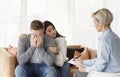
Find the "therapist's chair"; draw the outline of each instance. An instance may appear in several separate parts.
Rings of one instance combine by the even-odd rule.
[[[120,73],[111,73],[99,72],[90,72],[87,77],[120,77]]]

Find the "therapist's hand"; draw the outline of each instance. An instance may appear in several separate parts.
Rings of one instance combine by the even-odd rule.
[[[85,70],[87,69],[83,66],[79,66],[78,69],[80,72],[87,72]]]

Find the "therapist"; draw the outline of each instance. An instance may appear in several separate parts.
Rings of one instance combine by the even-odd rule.
[[[120,58],[119,60],[120,54],[120,39],[112,30],[110,26],[112,21],[113,21],[113,16],[111,12],[107,9],[105,8],[103,8],[98,10],[92,14],[92,17],[94,21],[95,27],[98,32],[102,32],[102,33],[98,40],[99,40],[98,44],[97,57],[96,59],[87,60],[81,61],[79,61],[85,65],[86,66],[79,66],[79,70],[77,71],[75,71],[74,76],[75,77],[87,77],[88,73],[92,71],[104,72],[115,73],[120,73]],[[113,26],[115,26],[114,23]]]

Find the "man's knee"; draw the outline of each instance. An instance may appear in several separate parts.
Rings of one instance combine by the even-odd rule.
[[[25,72],[24,65],[18,65],[15,69],[15,73],[16,77],[21,75],[25,74]]]
[[[24,69],[24,65],[19,65],[15,68],[15,72],[19,71],[23,71]]]
[[[51,66],[48,66],[46,70],[46,72],[55,72],[56,74],[56,70],[55,67]]]
[[[45,76],[48,77],[57,77],[57,72],[55,68],[56,67],[50,66],[48,66],[45,71]]]

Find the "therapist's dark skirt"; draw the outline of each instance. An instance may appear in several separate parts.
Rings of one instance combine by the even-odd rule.
[[[73,77],[87,77],[88,73],[86,72],[81,72],[77,70],[76,70],[73,75]]]

